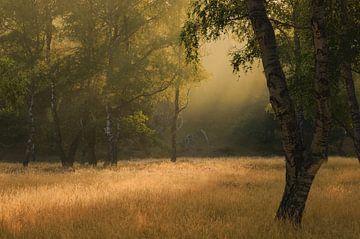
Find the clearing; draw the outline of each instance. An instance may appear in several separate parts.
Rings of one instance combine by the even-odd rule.
[[[117,168],[108,169],[76,168],[75,172],[63,171],[58,164],[32,164],[26,172],[17,164],[0,163],[0,238],[162,238],[360,238],[360,168],[356,159],[348,158],[331,158],[322,168],[312,189],[303,221],[303,229],[296,230],[289,226],[273,222],[274,214],[282,195],[284,180],[284,164],[282,158],[224,158],[208,159],[184,158],[175,164],[167,161],[154,159],[120,162]]]

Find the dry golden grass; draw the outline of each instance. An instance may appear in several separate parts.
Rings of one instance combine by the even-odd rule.
[[[284,169],[282,160],[278,158],[266,159],[256,158],[220,159],[182,159],[176,165],[163,160],[145,160],[130,162],[123,162],[115,169],[107,170],[78,168],[75,172],[63,172],[58,165],[44,164],[34,164],[26,173],[18,166],[7,164],[0,164],[0,238],[360,238],[360,167],[355,159],[333,158],[322,169],[313,187],[304,219],[302,229],[295,230],[291,226],[275,223],[273,218],[283,190]]]

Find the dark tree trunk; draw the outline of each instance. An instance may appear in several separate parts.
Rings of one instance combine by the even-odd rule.
[[[106,126],[104,130],[107,138],[108,147],[107,158],[104,163],[105,168],[106,167],[109,166],[112,160],[112,150],[113,140],[112,123],[111,116],[109,106],[106,106]]]
[[[75,137],[72,142],[69,148],[68,154],[66,162],[66,164],[62,166],[69,167],[73,167],[75,162],[75,158],[77,151],[78,148],[80,143],[82,134],[82,130],[80,130]]]
[[[295,63],[295,75],[294,77],[296,86],[297,85],[301,85],[302,78],[301,75],[301,66],[302,62],[301,49],[301,45],[299,29],[296,27],[294,27],[294,54],[295,60],[294,65]],[[303,103],[303,98],[301,92],[297,92],[300,94],[300,99],[298,99],[299,102],[297,103],[296,108],[296,115],[302,140],[304,140],[304,123],[305,119],[304,115],[304,111],[302,103]],[[292,18],[295,25],[301,25],[299,24],[300,14],[300,4],[299,0],[295,0],[293,3],[293,14]],[[304,142],[301,143],[304,145]]]
[[[345,137],[341,137],[337,145],[337,150],[338,154],[342,156],[345,155],[345,151],[343,149],[346,137],[345,139]]]
[[[247,3],[250,19],[258,42],[261,50],[261,55],[267,81],[270,97],[270,101],[280,124],[282,136],[282,142],[286,158],[286,182],[283,197],[277,212],[277,219],[289,221],[298,225],[301,221],[307,198],[314,178],[322,163],[327,157],[329,135],[331,123],[331,116],[329,102],[330,90],[329,92],[328,61],[328,50],[326,38],[324,34],[325,29],[325,9],[323,1],[313,1],[313,16],[312,23],[314,35],[314,40],[316,56],[316,68],[315,87],[317,107],[317,114],[316,125],[310,154],[305,157],[302,134],[298,124],[295,110],[287,88],[286,80],[279,59],[274,31],[267,15],[264,0],[248,0]]]
[[[87,151],[87,146],[83,146],[81,150],[81,154],[80,165],[84,166],[86,164],[87,160],[86,158],[87,154],[86,149]]]
[[[174,107],[174,115],[172,123],[171,132],[171,143],[172,147],[171,160],[172,162],[176,162],[177,160],[177,129],[178,131],[177,125],[179,117],[180,109],[180,88],[179,84],[176,84],[175,88]]]
[[[53,118],[54,133],[56,148],[61,161],[63,167],[67,168],[69,167],[73,167],[75,160],[75,156],[79,145],[81,140],[82,134],[83,129],[81,128],[79,132],[76,135],[69,148],[68,154],[66,155],[62,140],[61,128],[60,127],[60,122],[57,111],[57,107],[56,88],[55,83],[53,79],[53,77],[51,77],[51,110]]]
[[[118,162],[118,153],[119,133],[120,133],[119,124],[117,124],[117,128],[116,126],[113,139],[112,154],[112,158],[111,165],[113,166],[117,166]]]
[[[348,100],[348,103],[351,117],[353,126],[353,140],[355,148],[356,154],[360,163],[360,114],[358,101],[356,93],[352,71],[352,67],[351,60],[347,56],[347,54],[351,54],[351,47],[346,38],[348,34],[350,25],[348,14],[348,0],[341,0],[341,16],[343,28],[343,35],[346,37],[343,37],[341,47],[343,54],[345,54],[341,66],[341,73],[345,83]]]
[[[104,165],[106,167],[110,165],[115,166],[117,165],[118,157],[118,139],[117,141],[118,136],[118,132],[115,132],[114,134],[113,128],[113,124],[110,109],[108,105],[106,108],[107,118],[106,122],[105,133],[107,137],[108,143],[108,157]]]
[[[62,163],[63,167],[67,167],[67,159],[65,151],[63,147],[62,136],[61,131],[59,118],[57,112],[57,107],[56,88],[55,83],[52,77],[51,78],[51,110],[53,119],[54,135],[55,142],[58,155],[59,155],[61,163]]]
[[[88,159],[89,165],[91,165],[95,167],[97,165],[96,150],[96,127],[92,127],[90,131],[90,133],[88,137],[88,148],[89,152],[88,155]]]
[[[34,108],[34,98],[35,92],[34,82],[32,82],[32,83],[28,108],[28,120],[29,128],[28,139],[26,145],[25,160],[23,161],[23,165],[24,167],[28,167],[30,160],[36,161],[35,147],[35,143],[34,141],[35,135],[35,121],[33,112]]]
[[[112,152],[111,165],[113,166],[117,166],[118,162],[118,141],[116,137],[113,141],[112,146],[112,150],[111,154]]]
[[[85,135],[86,131],[84,124],[82,122],[81,126],[82,130],[82,137],[81,135],[82,140],[84,143],[82,145],[81,150],[81,154],[80,165],[84,166],[88,160],[87,161],[86,155],[87,157],[88,144],[84,142],[87,142],[87,138],[88,138],[86,134]]]

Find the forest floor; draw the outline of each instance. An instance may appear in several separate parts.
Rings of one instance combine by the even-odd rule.
[[[356,159],[333,158],[321,169],[311,193],[301,229],[295,229],[290,226],[275,222],[273,218],[282,194],[284,181],[284,170],[283,161],[279,158],[239,158],[193,159],[188,158],[174,164],[164,160],[141,160],[129,162],[120,162],[117,168],[107,169],[76,168],[75,172],[63,171],[57,164],[32,164],[26,172],[19,165],[0,163],[0,238],[117,238],[307,238],[360,238],[360,167]]]

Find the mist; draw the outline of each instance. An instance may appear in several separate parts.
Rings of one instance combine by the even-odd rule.
[[[204,48],[205,53],[203,58],[202,63],[207,73],[207,78],[191,90],[189,106],[183,115],[185,124],[182,132],[184,135],[192,133],[202,129],[206,131],[209,137],[210,144],[217,145],[217,148],[228,147],[231,139],[234,128],[243,120],[256,110],[265,112],[265,108],[268,103],[268,95],[266,87],[265,78],[262,71],[262,68],[258,62],[253,65],[253,71],[234,73],[230,63],[231,58],[228,51],[234,46],[234,42],[230,39],[226,38],[212,43],[207,44]]]

